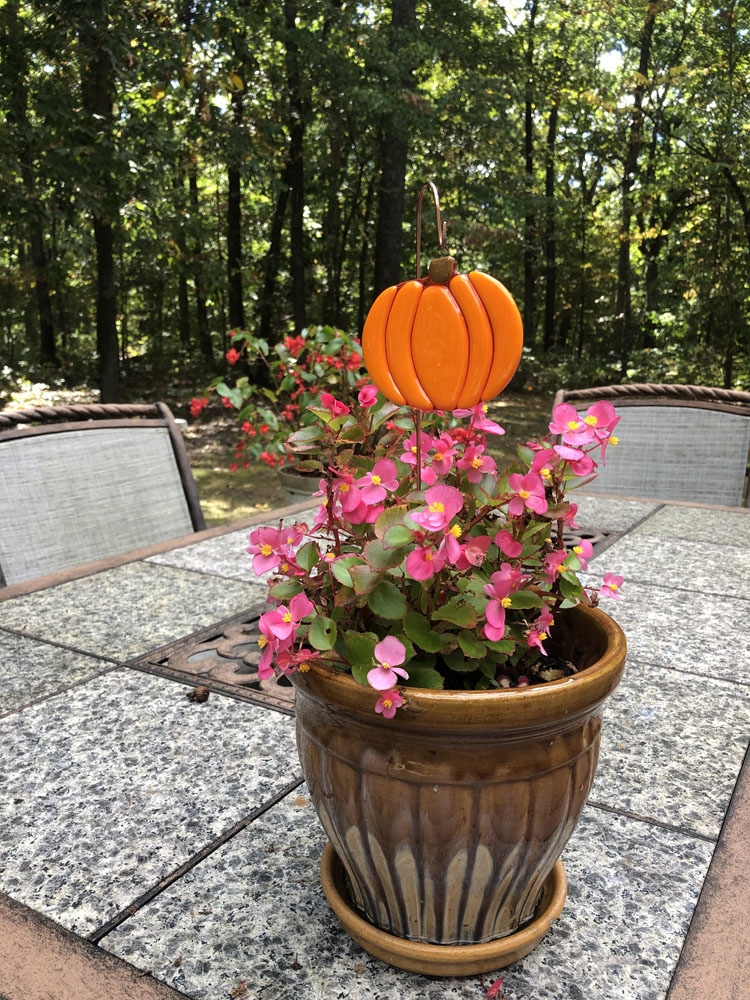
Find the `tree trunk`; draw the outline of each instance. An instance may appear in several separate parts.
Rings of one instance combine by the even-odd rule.
[[[198,343],[202,355],[208,362],[213,363],[213,353],[208,321],[206,302],[203,286],[203,246],[200,234],[200,210],[197,179],[197,167],[194,158],[188,168],[191,212],[193,220],[195,236],[193,250],[192,272],[195,291]]]
[[[633,109],[623,169],[620,238],[615,314],[616,331],[621,365],[621,378],[625,377],[632,346],[632,338],[630,243],[631,222],[633,213],[632,190],[636,180],[639,154],[643,139],[643,103],[649,68],[650,53],[656,16],[660,7],[660,1],[648,3],[641,39],[637,84],[633,93]]]
[[[360,337],[362,333],[367,312],[368,305],[367,284],[366,278],[370,244],[369,224],[375,192],[376,174],[372,173],[369,183],[363,207],[362,235],[359,258],[358,279],[358,305],[357,330]]]
[[[272,219],[269,246],[265,258],[263,287],[260,295],[259,322],[258,335],[263,339],[269,341],[271,337],[273,313],[273,304],[280,261],[281,243],[282,232],[289,194],[287,172],[285,169],[281,182]]]
[[[39,356],[42,364],[60,366],[56,351],[46,254],[40,217],[41,207],[36,190],[33,151],[28,137],[31,130],[28,118],[26,77],[27,73],[25,40],[17,0],[7,0],[4,8],[0,9],[0,53],[8,68],[10,79],[10,99],[8,105],[8,121],[15,135],[20,170],[29,208],[24,214],[30,246],[39,324]]]
[[[404,209],[406,168],[409,142],[409,129],[404,113],[404,104],[400,93],[414,88],[412,68],[407,64],[403,53],[414,34],[416,26],[416,0],[391,0],[391,33],[390,48],[395,61],[400,67],[399,79],[391,81],[392,110],[386,115],[383,125],[382,166],[379,188],[374,273],[374,295],[401,280],[402,226]]]
[[[177,266],[178,278],[178,325],[180,342],[183,349],[188,350],[190,342],[190,326],[187,275],[187,251],[184,222],[185,209],[184,198],[184,176],[181,169],[173,179],[173,187],[175,192],[176,202],[175,206],[178,219],[175,236],[175,242],[178,254]]]
[[[537,12],[537,0],[531,0],[529,12],[528,37],[525,58],[526,75],[524,117],[524,173],[526,212],[524,222],[524,246],[523,255],[524,277],[524,296],[523,317],[524,337],[529,345],[533,344],[535,336],[534,297],[535,263],[536,219],[533,209],[534,175],[534,137],[533,122],[534,68],[534,31]]]
[[[244,329],[245,325],[242,272],[242,241],[240,156],[238,147],[240,142],[243,114],[243,90],[237,89],[232,93],[231,102],[233,114],[233,135],[230,141],[233,147],[230,151],[228,169],[227,232],[227,253],[229,324],[234,329]]]
[[[292,279],[292,309],[295,334],[299,335],[306,325],[304,215],[305,200],[304,183],[304,143],[306,108],[302,95],[299,62],[299,51],[295,37],[297,9],[296,0],[284,0],[285,32],[285,58],[290,116],[289,135],[289,156],[287,173],[290,195],[290,268]]]
[[[543,347],[546,352],[553,346],[555,336],[555,313],[557,270],[556,253],[556,217],[555,194],[555,147],[558,118],[558,96],[555,95],[549,117],[546,145],[545,186],[546,217],[545,224],[545,301]]]

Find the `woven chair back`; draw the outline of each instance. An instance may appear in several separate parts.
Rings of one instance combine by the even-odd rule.
[[[0,585],[10,585],[189,534],[206,527],[182,437],[168,408],[164,404],[55,407],[0,413]]]
[[[598,478],[585,487],[586,492],[736,506],[748,503],[747,480],[750,445],[750,394],[702,386],[654,384],[634,384],[557,392],[554,405],[568,401],[581,413],[595,401],[605,399],[613,403],[622,418],[614,433],[620,439],[616,449],[608,449],[606,467],[600,467]]]

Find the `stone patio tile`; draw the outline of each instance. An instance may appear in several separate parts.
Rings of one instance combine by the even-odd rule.
[[[90,657],[31,639],[0,631],[0,716],[31,702],[110,668],[110,664],[103,660]]]
[[[635,530],[635,534],[658,535],[665,538],[678,538],[717,544],[750,546],[750,509],[733,512],[726,511],[666,505]]]
[[[600,608],[616,619],[627,637],[629,658],[692,673],[750,684],[750,636],[746,624],[750,610],[750,601],[737,598],[720,597],[626,581],[621,590],[622,597],[618,602],[603,598]],[[593,573],[580,574],[582,581],[589,586],[598,583]]]
[[[575,521],[582,528],[592,529],[597,528],[604,531],[623,532],[627,531],[649,514],[658,509],[658,504],[650,502],[608,499],[590,495],[586,496],[575,491],[569,495],[571,500],[579,505]]]
[[[750,548],[726,546],[717,547],[709,542],[694,542],[633,533],[617,541],[589,563],[589,574],[596,574],[598,580],[605,572],[613,572],[623,576],[626,582],[631,580],[696,591],[707,594],[750,597]]]
[[[127,660],[257,604],[258,589],[245,583],[179,570],[171,567],[133,563],[0,603],[0,628],[5,626],[42,639],[47,638],[104,656]]]
[[[0,759],[7,763],[0,777],[0,890],[80,934],[89,933],[290,782],[298,773],[293,720],[285,715],[213,694],[203,705],[187,700],[188,687],[123,667],[0,720]]]
[[[145,561],[248,582],[256,586],[261,600],[265,599],[265,584],[252,570],[252,558],[247,551],[250,530],[249,528],[208,539],[186,547],[150,557]]]
[[[389,968],[354,945],[327,906],[319,882],[319,860],[326,839],[305,796],[289,796],[101,941],[102,946],[197,1000],[216,1000],[246,986],[247,996],[267,1000],[339,1000],[373,996],[381,1000],[479,1000],[484,994],[478,977],[438,980]],[[711,855],[713,845],[637,821],[588,808],[564,855],[570,891],[564,912],[535,952],[506,970],[484,976],[487,985],[502,974],[506,1000],[656,1000],[664,997]]]
[[[717,838],[744,758],[750,732],[750,689],[713,679],[685,675],[671,670],[644,664],[629,657],[624,679],[605,705],[599,766],[590,798],[594,801],[663,822],[690,832]]]

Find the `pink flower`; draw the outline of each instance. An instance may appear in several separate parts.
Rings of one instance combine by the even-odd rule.
[[[591,542],[585,539],[581,539],[572,547],[572,551],[577,558],[583,571],[588,568],[588,560],[593,556],[593,547]]]
[[[501,530],[495,535],[494,542],[497,547],[501,550],[504,555],[514,559],[521,555],[523,547],[521,543],[515,540],[507,530]]]
[[[432,458],[431,466],[437,475],[446,475],[452,467],[455,454],[455,444],[454,440],[448,432],[443,432],[439,438],[434,440],[434,444],[435,454]]]
[[[548,582],[553,583],[557,578],[561,571],[561,567],[568,555],[567,550],[557,550],[547,555],[544,562],[545,577]]]
[[[429,579],[442,569],[446,560],[446,555],[441,550],[436,551],[432,546],[423,546],[414,549],[406,558],[406,571],[413,580],[424,580]]]
[[[260,617],[259,624],[263,634],[285,643],[293,637],[301,619],[314,612],[314,604],[301,592],[290,600],[289,607],[282,605],[275,609],[265,613]]]
[[[544,482],[549,481],[555,468],[559,463],[559,458],[554,448],[543,448],[538,450],[533,460],[531,467],[531,471],[539,474]]]
[[[473,430],[481,431],[486,434],[504,435],[505,431],[501,426],[487,417],[487,405],[480,402],[470,409],[461,409],[453,411],[453,416],[460,417],[472,416],[471,426]]]
[[[321,655],[320,651],[313,651],[305,647],[301,647],[297,652],[293,653],[286,651],[280,651],[277,655],[276,662],[278,667],[283,674],[288,676],[294,673],[299,667],[300,672],[305,672],[310,669],[309,664],[310,662]]]
[[[451,520],[463,507],[463,497],[460,491],[456,488],[444,485],[431,486],[426,492],[425,497],[428,507],[416,513],[410,515],[412,520],[428,531],[435,531],[447,528]]]
[[[271,527],[262,527],[250,533],[250,544],[246,551],[253,555],[253,573],[261,574],[277,567],[281,563],[283,554],[282,550],[283,544],[282,535],[279,530]]]
[[[578,505],[575,503],[571,503],[569,508],[562,518],[563,522],[571,528],[574,529],[579,528],[574,519],[578,509]]]
[[[331,412],[334,417],[342,416],[346,414],[350,413],[350,408],[334,398],[332,394],[326,392],[322,392],[320,398],[322,406]]]
[[[483,562],[491,540],[488,535],[470,537],[466,543],[460,544],[452,528],[445,535],[441,548],[447,555],[449,562],[459,570],[465,570],[472,566],[480,566]]]
[[[375,705],[375,711],[382,714],[384,718],[393,718],[397,709],[401,707],[404,703],[404,698],[398,690],[394,688],[386,691],[383,691]]]
[[[376,386],[368,384],[361,388],[358,394],[358,403],[364,408],[369,408],[376,405],[378,391]]]
[[[542,654],[546,656],[547,653],[542,643],[549,638],[549,631],[554,619],[548,608],[544,608],[537,619],[534,623],[527,639],[528,647],[537,646]]]
[[[509,485],[515,494],[511,499],[508,506],[509,513],[514,516],[522,516],[526,507],[538,514],[544,514],[547,509],[544,484],[541,477],[537,473],[529,472],[523,477],[518,473],[511,474],[509,478]]]
[[[356,482],[361,491],[362,499],[368,504],[378,503],[385,499],[387,492],[391,492],[397,489],[399,484],[395,462],[389,459],[382,459],[375,464],[372,470]]]
[[[371,669],[366,676],[370,686],[380,691],[386,691],[392,689],[394,685],[394,673],[407,680],[409,675],[400,665],[404,662],[406,651],[402,642],[395,637],[388,636],[375,646],[374,656],[379,665]]]
[[[491,457],[484,454],[485,450],[483,446],[479,445],[469,445],[466,449],[462,458],[456,462],[456,466],[466,472],[467,479],[473,483],[479,483],[484,473],[496,474],[497,469],[494,461]]]
[[[548,427],[552,433],[562,435],[562,443],[576,448],[581,445],[593,443],[596,439],[591,425],[581,416],[573,405],[569,403],[561,403],[553,409],[553,417]]]
[[[511,604],[509,594],[515,589],[514,580],[514,571],[509,572],[497,572],[491,575],[491,583],[484,586],[485,595],[491,598],[485,609],[486,623],[484,627],[484,634],[490,641],[497,641],[503,638],[505,631],[506,610]],[[508,564],[503,564],[503,568],[511,569]]]
[[[603,578],[603,583],[599,593],[601,597],[605,597],[616,600],[619,600],[621,596],[619,590],[623,583],[623,577],[610,573],[606,573]]]
[[[420,436],[422,464],[421,475],[422,482],[429,486],[435,483],[436,477],[435,470],[430,466],[429,455],[434,443],[434,439],[423,431]],[[415,432],[403,441],[402,446],[404,450],[400,457],[401,461],[408,465],[416,466],[417,439]]]

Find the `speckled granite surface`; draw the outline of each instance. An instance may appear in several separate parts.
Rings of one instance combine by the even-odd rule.
[[[708,542],[696,542],[633,533],[617,541],[590,562],[588,571],[599,579],[605,572],[613,572],[623,576],[626,581],[631,580],[696,591],[699,599],[704,595],[721,595],[750,597],[750,548],[724,545],[720,549]]]
[[[654,535],[727,545],[741,545],[750,546],[750,508],[734,512],[666,505],[634,531],[639,534]]]
[[[133,563],[0,603],[0,624],[39,638],[47,638],[88,651],[122,660],[130,659],[252,606],[258,602],[258,588],[241,582],[188,572],[171,567]]]
[[[605,705],[599,766],[590,798],[595,801],[709,837],[717,837],[743,760],[750,733],[750,689],[710,678],[690,676],[641,663],[629,656],[624,679]]]
[[[244,581],[256,584],[260,593],[265,595],[265,587],[252,568],[252,558],[247,551],[250,529],[244,529],[200,542],[187,547],[150,557],[145,561]]]
[[[188,687],[122,667],[0,721],[0,758],[5,764],[0,780],[0,890],[79,933],[89,933],[221,833],[273,796],[299,773],[291,717],[212,694],[203,705],[187,700]]]
[[[111,668],[111,664],[106,661],[89,657],[38,641],[0,630],[0,716],[42,697]]]
[[[745,624],[750,614],[750,601],[737,598],[704,596],[699,593],[625,581],[620,601],[602,600],[600,608],[618,621],[627,636],[629,658],[679,670],[750,684],[750,633]],[[581,574],[582,581],[588,585],[597,583],[594,574]]]
[[[647,515],[658,509],[658,504],[648,502],[608,499],[591,495],[587,496],[575,491],[570,494],[570,499],[579,505],[575,522],[581,527],[591,529],[597,528],[604,531],[624,532],[631,528]]]
[[[102,946],[198,1000],[217,1000],[245,981],[249,995],[260,1000],[324,1000],[366,997],[381,1000],[478,1000],[484,995],[478,978],[433,979],[393,969],[372,958],[350,940],[328,908],[319,883],[319,858],[326,840],[309,804],[300,806],[301,797],[291,795],[104,939]],[[506,1000],[595,1000],[656,1000],[664,996],[712,851],[710,844],[595,809],[587,809],[564,855],[570,892],[564,912],[534,954],[502,972],[485,976],[487,984],[502,974]]]

